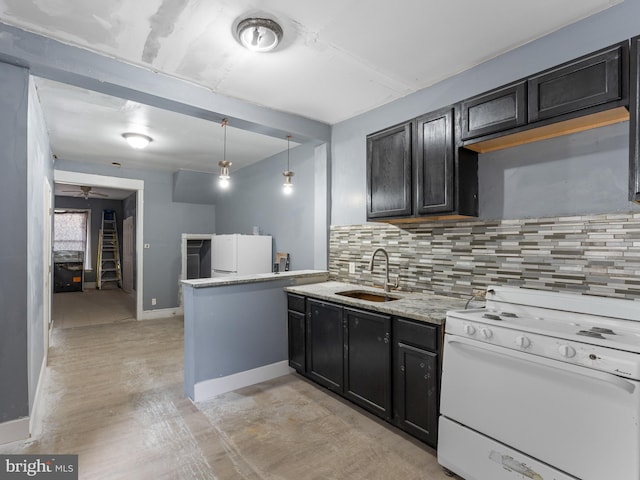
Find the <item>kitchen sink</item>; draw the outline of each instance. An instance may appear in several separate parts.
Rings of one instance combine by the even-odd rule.
[[[396,300],[402,298],[384,293],[379,293],[367,291],[357,290],[350,290],[348,291],[336,292],[337,295],[373,302],[386,302]]]

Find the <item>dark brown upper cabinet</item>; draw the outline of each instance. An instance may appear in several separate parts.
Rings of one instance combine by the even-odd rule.
[[[403,124],[391,127],[367,137],[367,219],[373,219],[411,215],[412,209],[412,138],[413,122],[407,122]]]
[[[630,112],[630,136],[629,191],[629,201],[640,202],[640,134],[639,130],[640,124],[640,36],[631,39],[631,56],[630,60],[631,70],[631,81],[630,102],[629,106]]]
[[[416,153],[414,161],[415,183],[415,199],[414,212],[419,215],[426,215],[450,212],[454,210],[454,160],[455,150],[453,138],[454,134],[453,109],[448,108],[422,116],[414,121],[416,130]]]
[[[544,71],[508,85],[464,101],[460,103],[461,116],[460,125],[462,144],[467,149],[483,153],[577,132],[628,120],[629,84],[629,42],[625,41]]]
[[[454,108],[448,107],[367,136],[367,220],[380,220],[394,222],[418,221],[422,217],[445,216],[477,216],[477,159],[472,151],[458,155],[456,138]],[[465,161],[459,163],[458,159],[464,157]]]
[[[461,102],[461,136],[463,140],[499,132],[527,124],[527,111],[526,82],[522,81],[469,99]]]
[[[528,118],[530,123],[621,100],[627,98],[628,54],[628,42],[624,42],[545,71],[528,79]]]

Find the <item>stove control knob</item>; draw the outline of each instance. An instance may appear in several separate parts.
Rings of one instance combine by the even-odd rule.
[[[576,353],[575,349],[569,345],[564,344],[566,345],[561,345],[558,349],[559,352],[563,357],[570,358],[574,357]]]
[[[487,339],[491,338],[493,334],[491,330],[487,328],[481,328],[481,333],[484,338]]]
[[[521,335],[515,338],[515,344],[520,347],[523,348],[528,348],[531,344],[531,342],[529,338],[525,336]]]
[[[467,325],[464,326],[464,332],[468,335],[475,335],[476,331],[476,328],[472,325],[467,324]]]

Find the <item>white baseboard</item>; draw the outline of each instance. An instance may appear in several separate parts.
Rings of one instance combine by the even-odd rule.
[[[173,308],[162,309],[150,310],[144,310],[142,313],[142,317],[138,320],[152,320],[165,318],[169,318],[175,316],[181,316],[185,313],[183,307],[177,307]]]
[[[29,424],[30,422],[29,417],[24,417],[19,419],[6,422],[0,424],[0,445],[10,443],[21,440],[29,439]]]
[[[45,380],[47,361],[47,356],[45,353],[42,363],[34,397],[34,402],[30,412],[29,423],[29,431],[32,436],[38,431],[40,426],[43,397],[43,387]]]
[[[294,370],[288,366],[288,360],[279,362],[223,377],[203,381],[199,382],[194,385],[194,401],[198,402],[207,400],[221,394],[269,380],[292,373]]]

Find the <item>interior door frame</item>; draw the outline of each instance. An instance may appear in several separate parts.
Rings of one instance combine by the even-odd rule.
[[[54,182],[71,185],[82,186],[80,185],[136,191],[136,244],[135,242],[136,253],[135,258],[137,275],[136,282],[136,319],[140,321],[143,317],[143,250],[144,190],[144,180],[116,177],[93,174],[60,170],[54,170]]]
[[[127,293],[131,293],[131,289],[133,285],[132,276],[133,278],[133,266],[134,248],[132,240],[133,236],[133,219],[131,215],[122,220],[123,250],[122,277],[122,289]]]
[[[48,365],[48,354],[52,315],[52,277],[53,273],[52,262],[52,235],[53,213],[53,191],[49,179],[45,177],[43,187],[43,210],[44,214],[43,223],[44,232],[43,241],[43,297],[43,333],[44,355],[44,365]]]

